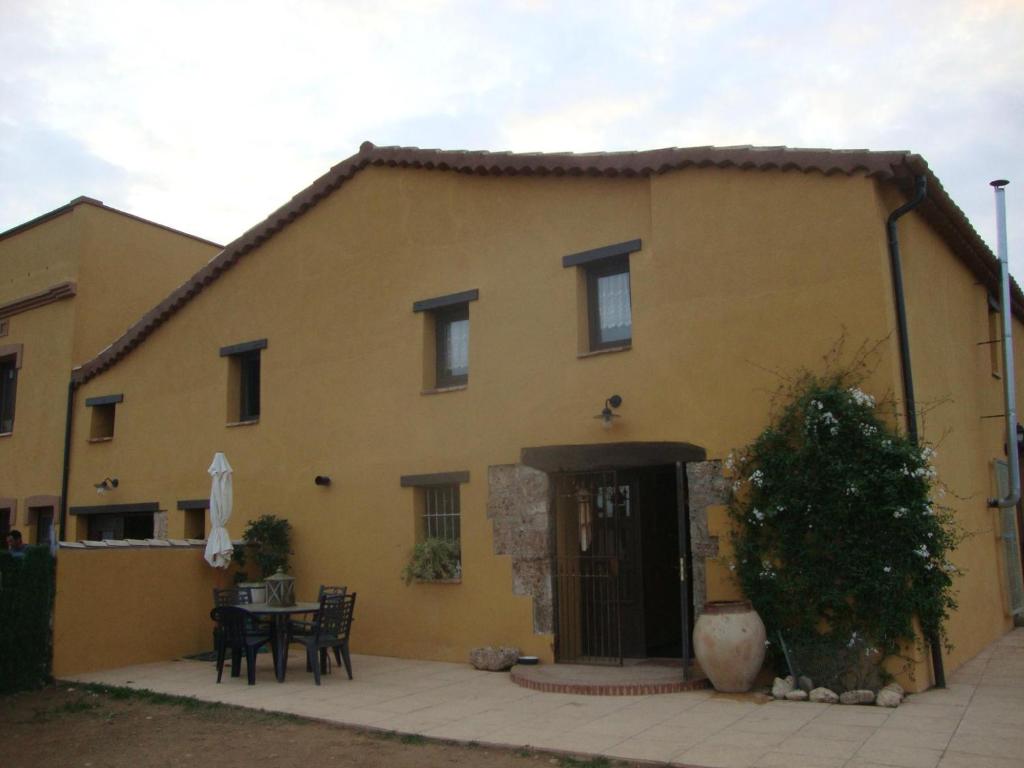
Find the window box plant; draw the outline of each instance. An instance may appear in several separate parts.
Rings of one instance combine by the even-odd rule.
[[[402,577],[408,586],[414,581],[427,582],[456,582],[461,580],[460,549],[458,543],[438,538],[428,537],[414,546],[409,562],[402,571]]]

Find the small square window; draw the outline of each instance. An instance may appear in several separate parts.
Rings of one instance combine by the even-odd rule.
[[[18,370],[16,357],[11,356],[0,359],[0,433],[13,433]]]
[[[590,339],[590,350],[596,350],[629,345],[632,337],[629,257],[620,257],[587,266],[587,296]]]
[[[112,438],[114,434],[115,416],[115,404],[108,404],[93,407],[92,411],[90,429],[90,440],[99,440]]]
[[[464,385],[468,383],[469,364],[469,318],[468,303],[434,312],[436,363],[436,386],[440,388]]]

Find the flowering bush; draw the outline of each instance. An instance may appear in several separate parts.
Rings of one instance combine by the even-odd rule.
[[[935,452],[929,447],[918,447],[894,431],[877,416],[875,398],[854,386],[849,372],[821,377],[804,374],[786,387],[782,411],[752,444],[727,461],[735,479],[731,513],[734,520],[734,570],[742,588],[762,616],[772,638],[778,629],[795,644],[825,641],[844,648],[851,638],[863,638],[878,661],[899,651],[901,643],[915,639],[914,618],[926,635],[943,636],[943,623],[955,605],[951,581],[956,569],[946,558],[959,539],[950,511],[933,500],[941,494],[930,462]]]

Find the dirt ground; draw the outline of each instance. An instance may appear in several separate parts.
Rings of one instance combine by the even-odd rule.
[[[277,768],[314,768],[318,766],[358,766],[366,768],[418,768],[438,766],[478,766],[492,768],[608,767],[625,763],[567,758],[546,753],[436,742],[420,737],[358,730],[287,715],[278,715],[144,692],[68,685],[0,697],[0,764],[5,768],[168,768],[182,766],[211,766],[217,768],[251,768],[265,764]]]

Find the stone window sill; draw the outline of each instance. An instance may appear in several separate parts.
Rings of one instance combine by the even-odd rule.
[[[0,434],[0,438],[5,438],[13,436],[13,432],[3,432],[1,433]]]
[[[462,583],[462,578],[448,579],[414,579],[414,582],[418,584],[424,584],[431,585],[429,584],[446,585],[456,585]]]
[[[100,443],[109,442],[113,440],[113,436],[107,436],[105,437],[88,438],[88,443]]]
[[[576,358],[580,359],[592,357],[606,354],[622,352],[630,350],[632,347],[631,343],[625,345],[612,347],[601,349],[578,353]]]
[[[426,395],[442,394],[443,393],[461,391],[468,389],[468,384],[463,384],[454,386],[447,387],[433,388],[421,390],[421,394]]]
[[[255,419],[243,421],[229,422],[224,426],[231,428],[232,427],[239,427],[255,425],[259,424],[259,418]]]

